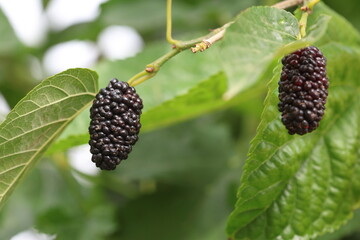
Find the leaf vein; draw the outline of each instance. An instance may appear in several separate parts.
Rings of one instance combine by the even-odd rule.
[[[57,123],[65,122],[69,119],[65,118],[67,119],[61,119],[51,122],[48,123],[40,126],[41,127],[34,128],[29,131],[24,132],[21,134],[14,136],[16,137],[11,138],[6,141],[2,143],[0,143],[0,146],[13,140],[23,136],[27,134],[43,128],[46,127],[50,126]]]
[[[90,92],[86,92],[84,93],[71,95],[55,101],[48,104],[42,106],[41,108],[35,109],[24,114],[18,116],[6,123],[2,126],[0,124],[0,133],[2,128],[3,129],[7,127],[7,125],[8,125],[19,118],[22,117],[26,116],[37,111],[47,107],[61,102],[70,98],[74,98],[76,97],[88,95],[90,96],[94,96],[96,95]]]
[[[8,157],[17,155],[30,152],[36,151],[36,149],[31,149],[29,150],[21,151],[14,153],[2,156],[0,156],[0,159],[7,158]]]
[[[83,86],[84,90],[84,92],[90,92],[86,86],[81,80],[79,77],[69,74],[61,74],[58,76],[67,76],[72,78],[76,80]]]
[[[5,170],[6,171],[0,172],[0,175],[2,175],[13,170],[23,166],[27,164],[25,163],[21,163],[23,164],[19,164]]]

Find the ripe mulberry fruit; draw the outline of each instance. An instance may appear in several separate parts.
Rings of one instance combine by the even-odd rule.
[[[89,128],[90,138],[89,144],[91,148],[90,151],[92,154],[92,160],[100,169],[107,170],[113,170],[123,160],[127,159],[128,155],[132,150],[132,146],[137,142],[139,132],[141,127],[140,120],[141,111],[143,107],[142,100],[136,92],[135,88],[129,86],[128,83],[112,79],[107,87],[100,90],[96,97],[90,110],[90,116],[91,120]]]
[[[328,88],[329,84],[326,72],[326,59],[317,47],[311,46],[296,51],[286,56],[282,60],[283,66],[279,83],[279,99],[280,101],[278,105],[279,110],[282,114],[282,121],[290,135],[296,134],[303,135],[313,131],[319,126],[319,122],[322,118],[324,114],[326,101],[328,94]]]

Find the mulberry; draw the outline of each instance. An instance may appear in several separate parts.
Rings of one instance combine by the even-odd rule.
[[[141,111],[143,107],[142,100],[136,92],[135,88],[129,86],[128,83],[112,79],[107,87],[100,90],[96,97],[90,110],[90,116],[91,120],[89,128],[90,138],[89,144],[92,155],[92,160],[100,169],[107,170],[113,170],[123,160],[127,159],[128,155],[132,150],[132,146],[137,142],[139,132],[141,127],[140,120]]]
[[[322,118],[324,114],[326,101],[328,94],[328,88],[329,84],[326,72],[326,59],[317,47],[311,46],[296,51],[286,56],[282,60],[283,66],[279,83],[279,99],[280,101],[278,105],[279,110],[282,114],[282,121],[290,135],[296,134],[302,135],[311,132],[319,126],[319,122]]]

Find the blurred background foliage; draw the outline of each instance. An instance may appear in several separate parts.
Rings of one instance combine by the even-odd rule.
[[[57,153],[44,158],[22,183],[12,196],[0,213],[0,239],[8,239],[20,232],[33,228],[45,233],[57,235],[57,239],[80,239],[95,240],[99,239],[148,240],[156,239],[189,240],[216,240],[225,239],[225,225],[227,218],[233,207],[242,166],[251,140],[259,123],[263,99],[266,93],[263,88],[255,97],[250,97],[240,105],[235,104],[228,107],[179,124],[142,134],[139,142],[128,160],[120,165],[116,171],[93,174],[87,174],[69,164],[69,152]],[[72,40],[83,40],[95,42],[103,29],[110,25],[124,25],[132,27],[139,33],[145,44],[144,48],[155,48],[165,39],[165,0],[111,0],[102,4],[100,14],[96,20],[77,24],[58,31],[48,31],[46,40],[40,46],[30,47],[25,45],[18,40],[5,16],[0,13],[0,90],[10,107],[14,106],[21,98],[43,78],[49,76],[40,64],[40,74],[34,74],[32,58],[41,63],[47,50],[59,43]],[[272,0],[174,0],[173,7],[174,36],[179,39],[187,39],[203,35],[229,21],[239,12],[253,5],[269,5],[278,1]],[[344,16],[360,30],[359,1],[355,0],[342,1],[328,0],[323,1]],[[348,224],[335,233],[327,235],[319,239],[340,240],[360,239],[360,211]],[[94,68],[98,68],[107,58],[100,55]],[[144,60],[145,63],[154,60],[160,55],[154,51],[153,58]],[[44,9],[51,4],[51,0],[43,0]],[[92,164],[87,156],[83,156],[81,160],[88,164]],[[106,70],[116,72],[116,64],[112,64],[112,69]],[[142,70],[143,65],[133,67]],[[180,68],[178,74],[182,74]]]

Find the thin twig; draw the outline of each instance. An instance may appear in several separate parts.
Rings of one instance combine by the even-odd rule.
[[[299,21],[299,32],[298,39],[304,38],[306,35],[307,22],[309,14],[311,13],[315,5],[321,1],[319,0],[307,0],[309,1],[305,1],[303,5],[300,9],[302,10],[302,15]]]
[[[172,37],[172,0],[167,0],[166,7],[166,38],[169,43],[172,44],[176,45],[178,41],[174,40]]]
[[[201,51],[202,52],[208,48],[214,43],[222,39],[225,33],[226,28],[230,26],[233,22],[229,22],[221,27],[222,28],[216,29],[218,30],[216,33],[196,44],[195,47],[192,47],[191,50],[194,53]]]
[[[284,9],[292,7],[298,5],[303,4],[304,0],[285,0],[287,1],[283,1],[273,5],[271,6],[279,9]]]

